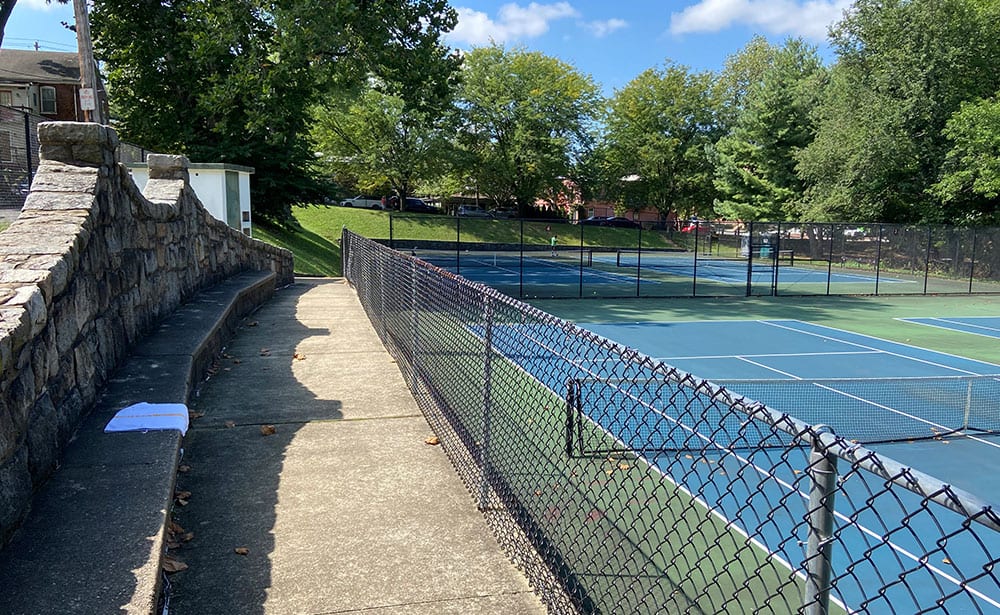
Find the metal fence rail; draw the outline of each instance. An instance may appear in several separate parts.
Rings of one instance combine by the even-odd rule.
[[[447,269],[468,275],[516,298],[597,298],[709,296],[831,295],[907,295],[1000,293],[1000,228],[918,227],[894,224],[752,223],[738,228],[699,221],[667,227],[611,228],[569,224],[564,220],[498,220],[394,214],[390,217],[390,247],[418,254],[428,252],[453,262]],[[549,255],[551,239],[557,239],[559,274],[547,278],[531,271]],[[500,259],[505,275],[478,275],[470,272],[490,258]],[[587,259],[572,259],[579,254],[587,254]]]
[[[972,496],[842,438],[617,345],[502,294],[344,230],[344,270],[377,331],[397,362],[429,422],[503,547],[555,613],[863,613],[994,612],[1000,607],[1000,518],[994,509]],[[647,439],[667,435],[685,443],[678,451],[650,450]]]

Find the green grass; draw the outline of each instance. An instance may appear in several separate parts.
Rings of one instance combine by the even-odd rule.
[[[11,225],[7,222],[0,221],[0,233]]]

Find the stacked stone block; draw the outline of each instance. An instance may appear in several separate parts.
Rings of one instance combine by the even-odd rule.
[[[246,270],[275,271],[278,286],[293,282],[292,253],[252,239],[212,217],[199,202],[188,182],[187,159],[179,156],[150,155],[149,180],[142,194],[118,160],[118,139],[113,129],[95,124],[58,122],[39,125],[40,165],[21,215],[0,237],[0,545],[4,544],[27,512],[33,492],[55,469],[60,451],[116,366],[146,331],[200,289]]]

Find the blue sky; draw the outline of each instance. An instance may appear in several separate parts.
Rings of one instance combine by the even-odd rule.
[[[847,0],[577,0],[535,2],[500,0],[451,0],[459,15],[459,25],[448,37],[449,44],[462,49],[489,44],[491,40],[506,46],[540,51],[560,59],[591,75],[609,95],[647,68],[663,65],[668,60],[699,70],[719,70],[727,57],[741,49],[755,33],[763,35],[778,45],[788,36],[800,36],[819,46],[826,57],[826,30],[851,3]],[[60,21],[73,22],[71,5],[47,4],[42,0],[19,0],[6,27],[4,48],[30,49],[36,39],[43,50],[76,51],[75,35],[61,26]]]
[[[761,34],[777,45],[790,36],[800,36],[820,47],[821,53],[829,60],[826,38],[828,26],[838,20],[851,3],[847,0],[575,0],[552,2],[512,2],[508,0],[451,0],[459,15],[459,26],[447,37],[452,46],[462,48],[485,45],[492,40],[510,47],[519,46],[556,57],[591,75],[609,95],[646,69],[671,61],[698,70],[720,70],[728,56],[742,49],[755,34]]]

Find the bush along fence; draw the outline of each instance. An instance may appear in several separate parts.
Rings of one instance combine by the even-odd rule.
[[[904,295],[1000,293],[1000,228],[923,227],[887,224],[750,223],[738,226],[696,221],[661,228],[613,228],[567,223],[563,220],[501,220],[452,218],[398,214],[391,217],[389,246],[407,252],[519,298],[613,298],[636,297],[822,295]]]
[[[379,335],[395,358],[420,406],[499,541],[555,613],[844,613],[991,612],[1000,607],[1000,517],[992,505],[871,450],[842,423],[836,429],[810,424],[627,349],[480,284],[344,230],[344,270]]]

